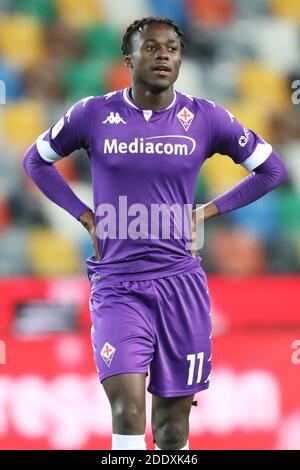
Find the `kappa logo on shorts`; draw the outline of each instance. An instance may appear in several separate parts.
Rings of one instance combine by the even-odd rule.
[[[110,344],[107,342],[106,342],[102,349],[100,354],[102,358],[108,367],[110,367],[112,361],[115,353],[116,352],[116,348],[115,348]]]

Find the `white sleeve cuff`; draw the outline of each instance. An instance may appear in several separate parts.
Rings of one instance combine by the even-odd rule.
[[[266,144],[258,143],[255,149],[255,150],[246,160],[241,163],[241,165],[249,171],[253,170],[266,161],[272,151],[272,147],[270,144],[264,143]]]
[[[62,159],[62,156],[58,155],[51,147],[48,141],[43,140],[44,136],[46,135],[48,131],[46,131],[37,138],[36,144],[38,151],[43,160],[44,160],[49,163],[54,163],[59,160]]]

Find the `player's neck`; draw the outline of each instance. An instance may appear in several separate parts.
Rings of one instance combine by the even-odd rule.
[[[174,92],[172,86],[166,90],[157,93],[152,91],[148,88],[146,89],[142,85],[138,84],[133,84],[131,91],[133,100],[138,104],[141,108],[154,111],[160,109],[164,108],[170,105],[174,98]]]

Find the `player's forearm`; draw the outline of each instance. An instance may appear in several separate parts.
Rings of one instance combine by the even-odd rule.
[[[204,218],[204,222],[220,214],[218,207],[212,202],[210,202],[206,204],[203,209],[204,210],[203,214]]]
[[[205,222],[210,219],[220,214],[218,207],[212,202],[209,202],[193,210],[193,214],[196,218],[196,223],[198,223],[197,221],[201,221]]]
[[[77,219],[84,212],[90,210],[74,193],[54,166],[46,162],[40,157],[35,144],[33,144],[27,151],[24,157],[23,164],[25,170],[42,192],[52,201],[64,209]]]
[[[255,169],[254,173],[249,175],[232,188],[212,201],[218,208],[220,214],[226,213],[252,203],[280,185],[287,180],[288,175],[286,167],[274,150],[267,160],[257,168]]]

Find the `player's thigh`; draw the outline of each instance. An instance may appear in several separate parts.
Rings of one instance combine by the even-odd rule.
[[[144,413],[145,409],[145,384],[146,374],[119,374],[106,378],[102,383],[103,387],[111,405],[112,409],[121,409],[134,406],[140,413]]]

